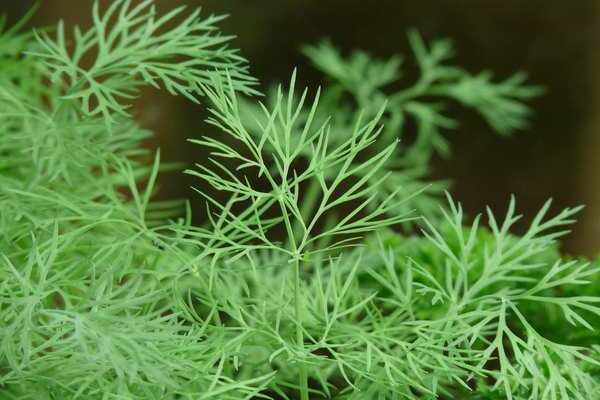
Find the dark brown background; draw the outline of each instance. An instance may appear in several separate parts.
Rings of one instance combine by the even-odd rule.
[[[600,38],[600,2],[596,0],[393,0],[369,1],[347,0],[156,0],[161,9],[183,4],[193,7],[202,6],[206,13],[231,14],[221,25],[224,31],[238,35],[235,44],[251,62],[253,73],[265,83],[287,79],[293,67],[298,66],[303,81],[317,83],[319,76],[297,52],[299,46],[327,36],[343,49],[362,48],[382,57],[407,51],[405,32],[410,28],[417,28],[427,39],[444,36],[454,39],[458,50],[457,62],[474,72],[488,67],[501,78],[519,69],[528,72],[532,82],[546,87],[547,94],[533,102],[536,114],[529,129],[510,139],[494,136],[480,119],[461,109],[457,110],[462,123],[459,131],[451,133],[454,155],[451,160],[435,160],[435,176],[454,179],[453,193],[471,214],[481,211],[486,204],[499,211],[505,207],[512,192],[517,196],[519,208],[529,219],[549,196],[555,199],[555,208],[583,204],[587,206],[566,245],[566,250],[575,254],[596,254],[600,252],[600,179],[595,175],[600,163],[596,156],[600,143],[600,62],[598,42]],[[185,138],[199,136],[205,129],[203,108],[150,91],[137,106],[138,117],[147,126],[155,130],[165,159],[192,162],[198,151],[185,142]],[[45,0],[32,23],[46,26],[64,17],[66,23],[89,23],[90,0]],[[179,174],[167,176],[162,182],[164,195],[193,197],[188,188],[194,182]],[[32,2],[27,0],[0,0],[0,10],[13,21],[25,12]]]

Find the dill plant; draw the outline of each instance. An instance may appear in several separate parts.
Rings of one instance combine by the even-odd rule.
[[[435,154],[448,154],[449,144],[443,133],[457,124],[443,108],[449,99],[474,109],[501,135],[524,127],[530,112],[524,101],[540,93],[539,88],[526,85],[522,74],[497,82],[486,72],[474,75],[449,63],[453,48],[444,39],[427,45],[415,31],[408,35],[421,76],[414,85],[394,93],[386,88],[400,78],[400,57],[380,61],[361,51],[344,58],[329,42],[308,47],[303,51],[332,82],[323,90],[296,89],[296,71],[288,84],[273,88],[264,103],[256,100],[257,86],[241,56],[227,45],[231,37],[220,35],[215,25],[221,18],[179,8],[159,16],[151,1],[116,0],[103,10],[94,2],[92,28],[68,33],[61,22],[54,31],[20,32],[23,22],[0,34],[0,397],[8,399],[488,399],[600,399],[598,263],[562,257],[557,247],[579,207],[549,215],[550,201],[543,206],[523,235],[510,234],[518,218],[514,198],[502,219],[486,210],[487,228],[479,215],[469,221],[441,183],[426,186],[429,159]],[[208,210],[206,224],[193,226],[188,202],[154,200],[160,171],[169,168],[141,144],[151,133],[139,126],[128,109],[142,85],[150,85],[208,107],[213,133],[189,139],[209,152],[211,157],[186,171],[205,183],[197,189]],[[416,140],[405,138],[409,118],[416,122]],[[225,202],[206,189],[207,185],[227,196]]]

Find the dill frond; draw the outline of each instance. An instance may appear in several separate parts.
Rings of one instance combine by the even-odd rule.
[[[476,110],[500,135],[524,128],[530,111],[524,101],[540,93],[519,74],[497,83],[488,72],[473,75],[448,63],[453,49],[445,39],[426,45],[416,32],[408,35],[421,75],[412,87],[390,94],[386,88],[400,78],[400,57],[381,61],[359,51],[346,58],[327,42],[304,49],[310,60],[334,82],[325,89],[297,90],[295,70],[287,87],[280,85],[262,103],[251,96],[258,91],[245,61],[215,26],[221,18],[179,8],[159,16],[151,1],[116,0],[104,10],[94,1],[92,28],[75,28],[70,38],[61,22],[55,31],[20,32],[24,21],[7,30],[0,20],[0,398],[13,400],[90,399],[232,400],[253,399],[341,399],[595,400],[600,392],[600,263],[562,257],[557,247],[580,208],[565,209],[550,217],[548,201],[521,236],[510,233],[519,218],[513,198],[505,216],[499,219],[490,210],[470,221],[450,195],[442,201],[443,185],[425,186],[428,163],[434,154],[446,154],[450,143],[442,132],[457,125],[441,105],[453,100]],[[128,110],[142,85],[158,86],[209,108],[212,133],[189,140],[209,151],[211,157],[186,171],[226,197],[225,201],[199,186],[199,199],[155,201],[162,169],[160,153],[146,150],[141,143],[153,133],[140,127]],[[202,202],[209,211],[204,224],[192,225],[191,202]],[[416,141],[408,146],[402,142],[407,117],[417,121]],[[398,232],[396,228],[408,224],[422,229]]]

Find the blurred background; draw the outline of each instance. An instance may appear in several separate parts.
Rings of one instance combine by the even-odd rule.
[[[269,83],[288,80],[294,66],[298,67],[301,81],[316,86],[322,78],[298,51],[299,47],[326,38],[345,51],[363,49],[379,57],[387,57],[398,53],[406,55],[406,63],[411,63],[405,32],[414,27],[427,39],[446,37],[453,38],[457,51],[456,63],[472,72],[489,68],[497,78],[505,78],[518,70],[527,71],[531,82],[546,87],[546,94],[531,103],[535,114],[528,129],[508,138],[499,137],[475,114],[459,108],[454,116],[462,123],[458,131],[448,132],[454,154],[449,160],[435,160],[433,178],[450,178],[454,183],[451,191],[471,215],[483,211],[486,205],[499,212],[505,209],[511,193],[516,195],[518,208],[530,220],[546,199],[552,196],[555,209],[582,204],[587,206],[563,247],[567,253],[594,255],[600,254],[600,178],[596,173],[600,167],[600,74],[600,0],[420,0],[382,0],[369,2],[356,0],[155,0],[159,8],[169,9],[179,5],[203,8],[205,14],[230,14],[229,18],[220,24],[224,33],[238,36],[234,43],[250,61],[252,74],[260,79],[264,90]],[[198,137],[208,128],[203,122],[205,116],[202,107],[150,90],[136,106],[136,114],[140,122],[157,133],[156,142],[149,145],[161,147],[164,160],[191,163],[198,159],[198,150],[184,140],[189,137]],[[62,17],[68,25],[90,23],[90,0],[40,0],[40,8],[30,24],[37,26],[52,25]],[[195,197],[189,188],[195,181],[181,174],[170,174],[163,177],[161,195]],[[0,0],[0,14],[7,14],[9,21],[17,21],[35,2],[28,0]]]

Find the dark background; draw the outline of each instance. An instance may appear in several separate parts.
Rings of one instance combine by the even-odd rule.
[[[499,212],[505,208],[511,193],[516,194],[518,207],[529,220],[548,197],[554,198],[554,209],[581,204],[587,204],[572,235],[565,241],[565,250],[573,254],[600,254],[600,179],[595,175],[600,163],[596,156],[600,143],[600,58],[598,53],[600,36],[600,0],[391,0],[369,1],[345,0],[156,0],[158,7],[168,9],[179,5],[202,6],[204,12],[231,15],[221,25],[224,33],[238,35],[235,44],[251,62],[252,73],[264,83],[287,80],[294,66],[298,66],[301,80],[316,86],[321,78],[298,52],[300,46],[327,37],[344,50],[360,48],[382,57],[404,52],[410,62],[405,31],[416,27],[426,39],[449,37],[454,40],[458,54],[455,62],[473,72],[490,68],[498,78],[504,78],[518,70],[527,71],[532,83],[543,85],[548,92],[531,103],[536,113],[528,129],[511,138],[497,137],[476,115],[461,109],[456,109],[461,125],[458,131],[449,133],[454,154],[450,160],[435,160],[434,176],[454,180],[452,192],[472,216],[488,205]],[[157,142],[166,160],[193,162],[198,156],[197,150],[185,142],[185,138],[199,136],[206,128],[202,106],[191,105],[182,99],[150,91],[136,107],[139,121],[157,132]],[[89,23],[91,0],[44,0],[31,25],[51,25],[62,17],[68,25]],[[193,197],[189,189],[193,181],[179,174],[170,174],[162,181],[163,195]],[[0,0],[0,11],[13,21],[23,15],[33,2],[28,0]]]

